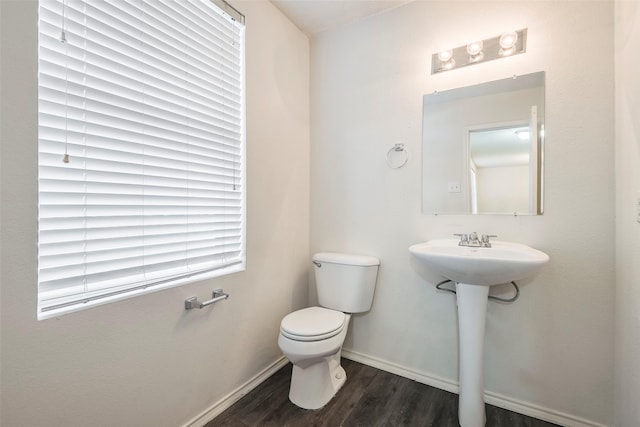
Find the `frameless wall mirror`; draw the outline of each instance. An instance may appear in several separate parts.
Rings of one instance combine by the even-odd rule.
[[[543,186],[544,108],[544,72],[530,74],[427,95],[423,99],[423,148],[422,205],[424,214],[490,214],[535,215],[543,213]]]

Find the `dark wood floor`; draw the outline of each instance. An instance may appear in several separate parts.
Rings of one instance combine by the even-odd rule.
[[[291,365],[287,365],[204,427],[305,426],[343,426],[347,427],[354,426],[370,427],[375,426],[413,426],[458,427],[457,406],[458,396],[423,384],[343,358],[342,364],[347,374],[347,381],[335,397],[321,410],[305,410],[297,407],[288,400]],[[556,425],[488,405],[486,405],[487,427],[547,427]]]

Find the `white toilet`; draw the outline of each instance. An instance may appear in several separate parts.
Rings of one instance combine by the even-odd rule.
[[[310,307],[296,311],[285,316],[281,323],[278,344],[283,353],[293,365],[292,376],[289,397],[294,404],[305,409],[319,409],[329,402],[346,380],[345,370],[340,366],[341,349],[346,335],[351,314],[369,311],[372,304],[379,263],[379,259],[368,256],[333,253],[317,253],[313,258],[319,307]]]

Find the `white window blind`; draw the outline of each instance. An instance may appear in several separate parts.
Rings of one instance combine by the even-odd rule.
[[[245,261],[244,27],[242,16],[230,9],[226,12],[209,0],[112,0],[41,0],[39,10],[39,293],[38,316],[42,318],[196,280],[244,270]]]

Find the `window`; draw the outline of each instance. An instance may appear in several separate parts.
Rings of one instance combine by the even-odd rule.
[[[209,0],[111,0],[40,0],[39,15],[39,170],[38,315],[40,319],[172,286],[245,270],[244,18],[224,2],[221,7]]]

